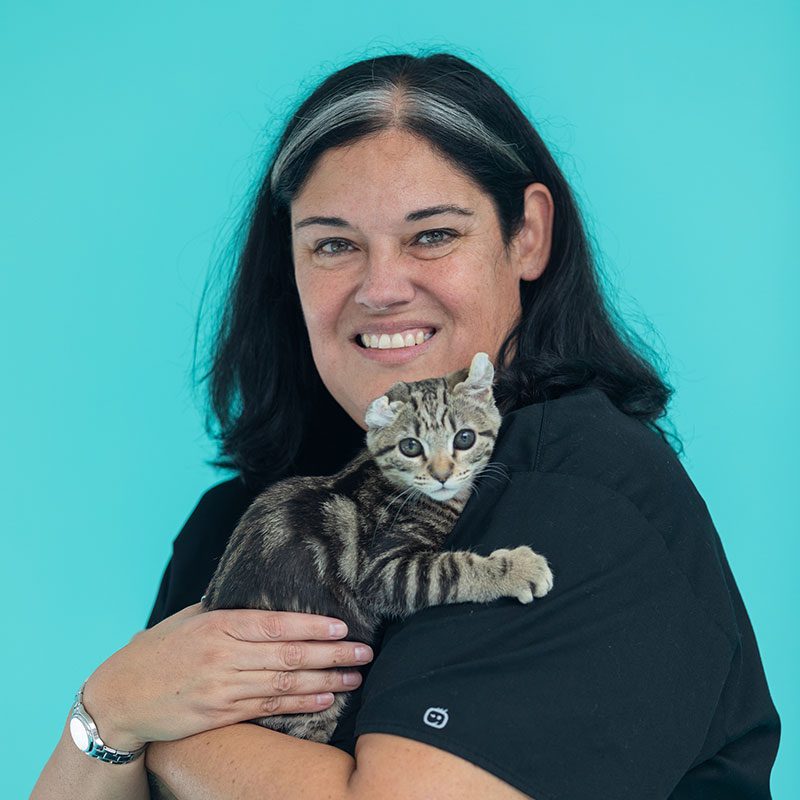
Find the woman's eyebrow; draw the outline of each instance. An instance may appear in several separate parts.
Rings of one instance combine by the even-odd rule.
[[[471,210],[452,204],[445,204],[426,208],[411,212],[406,217],[406,221],[415,221],[437,215],[447,213],[454,213],[469,217],[475,213]]]
[[[405,220],[411,222],[446,213],[454,213],[466,216],[470,216],[474,214],[473,210],[450,204],[429,207],[413,211],[406,215]],[[311,225],[322,225],[336,227],[352,227],[347,221],[339,217],[310,216],[299,221],[294,226],[294,230]]]

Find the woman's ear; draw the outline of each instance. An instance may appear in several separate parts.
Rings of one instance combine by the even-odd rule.
[[[511,241],[511,254],[521,280],[534,280],[540,277],[547,265],[551,250],[553,215],[554,204],[549,190],[543,183],[532,183],[524,190],[524,221],[521,228]]]

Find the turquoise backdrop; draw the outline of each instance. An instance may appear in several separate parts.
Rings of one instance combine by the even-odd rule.
[[[2,368],[4,656],[0,662],[8,733],[1,752],[4,797],[26,797],[59,735],[76,688],[92,670],[145,624],[174,537],[203,491],[224,476],[203,463],[214,454],[202,428],[202,398],[190,389],[194,324],[206,274],[219,261],[274,131],[298,97],[331,70],[369,54],[424,48],[445,48],[474,61],[507,87],[531,116],[579,194],[609,282],[625,315],[665,357],[676,394],[671,416],[686,445],[684,463],[710,508],[752,619],[784,732],[773,780],[775,798],[800,797],[798,673],[798,325],[796,311],[800,290],[796,237],[800,197],[798,93],[800,5],[790,2],[540,2],[517,0],[491,6],[467,2],[340,3],[192,2],[117,4],[79,1],[4,4],[0,10],[0,76],[3,116],[0,153],[0,333]]]

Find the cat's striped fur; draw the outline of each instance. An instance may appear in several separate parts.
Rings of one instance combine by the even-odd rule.
[[[272,485],[256,498],[236,527],[207,590],[203,605],[206,610],[242,607],[315,613],[342,619],[349,627],[348,639],[372,644],[380,622],[387,617],[403,617],[430,605],[514,597],[524,603],[548,593],[553,579],[545,558],[526,547],[496,551],[488,557],[439,549],[466,503],[474,479],[489,462],[501,420],[492,395],[493,368],[486,354],[478,353],[468,368],[441,378],[397,384],[370,405],[367,415],[367,448],[338,473],[329,477],[293,477]],[[254,720],[266,727],[318,742],[329,741],[348,694],[336,693],[333,705],[321,712],[269,716]],[[409,452],[409,438],[419,443],[423,452],[416,456],[404,455],[400,443]],[[474,431],[474,443],[464,448],[472,436],[461,431]]]

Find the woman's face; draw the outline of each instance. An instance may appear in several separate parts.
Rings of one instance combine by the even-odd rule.
[[[553,199],[543,184],[533,184],[526,189],[526,224],[505,253],[492,198],[421,139],[403,131],[390,130],[323,153],[291,206],[292,244],[295,275],[316,369],[332,396],[363,429],[366,406],[396,382],[439,376],[468,366],[476,352],[486,351],[494,363],[499,347],[520,314],[519,281],[539,278],[549,255]],[[374,346],[364,347],[363,336]]]

